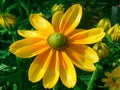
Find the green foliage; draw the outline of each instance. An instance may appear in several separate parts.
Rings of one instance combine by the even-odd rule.
[[[111,11],[112,6],[116,6],[117,7],[117,11],[116,16],[115,14],[116,19],[115,23],[120,23],[120,5],[118,8],[119,1],[115,0],[113,3],[113,0],[105,0],[107,1],[101,0],[11,0],[0,0],[0,14],[10,13],[15,15],[17,18],[17,22],[15,26],[10,28],[6,28],[0,27],[0,90],[45,90],[42,85],[42,81],[41,81],[37,83],[32,83],[28,81],[28,74],[27,72],[30,65],[33,59],[23,59],[25,60],[16,57],[12,54],[9,51],[9,46],[15,41],[21,38],[17,33],[18,28],[19,29],[33,29],[33,28],[30,24],[29,19],[29,15],[32,13],[42,13],[46,16],[43,16],[50,21],[53,14],[52,9],[55,3],[59,4],[63,4],[65,11],[70,6],[73,4],[78,3],[82,5],[83,7],[83,16],[81,21],[78,27],[87,29],[95,27],[98,21],[102,18],[108,18],[111,20],[111,24],[113,19],[111,17],[112,9]],[[77,69],[76,67],[77,77],[77,83],[75,87],[71,89],[69,89],[62,84],[60,80],[55,87],[54,86],[53,90],[108,90],[105,88],[103,88],[103,84],[105,84],[101,82],[101,79],[105,77],[104,74],[105,71],[110,71],[114,68],[120,65],[120,61],[117,59],[120,59],[120,42],[116,42],[112,41],[108,34],[106,36],[103,41],[107,44],[110,49],[110,53],[108,57],[105,58],[98,63],[97,62],[96,66],[100,67],[98,72],[97,69],[94,73],[90,72],[85,72]]]

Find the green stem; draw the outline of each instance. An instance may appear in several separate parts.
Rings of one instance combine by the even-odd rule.
[[[10,6],[6,9],[5,8],[5,13],[8,13],[6,14],[10,13],[11,10],[15,8],[17,8],[17,4],[14,4]]]
[[[22,76],[21,78],[22,74],[21,76],[21,70],[20,61],[18,57],[16,57],[17,66],[18,70],[18,78],[19,90],[22,90]]]
[[[96,80],[102,69],[102,67],[101,66],[97,64],[96,67],[96,69],[93,73],[90,81],[88,86],[87,90],[93,90],[95,83]]]
[[[19,59],[16,55],[16,60],[17,68],[18,76],[17,74],[18,79],[18,83],[19,87],[18,85],[19,90],[22,90],[22,76],[21,71],[20,58]],[[12,32],[11,36],[12,34],[12,39],[14,43],[17,39],[16,33]]]

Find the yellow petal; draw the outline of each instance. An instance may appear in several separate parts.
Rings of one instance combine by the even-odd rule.
[[[72,5],[68,10],[67,10],[63,16],[60,24],[60,28],[61,32],[65,34],[66,36],[68,34],[75,29],[78,25],[81,19],[82,15],[82,9],[81,5],[77,4]]]
[[[60,24],[62,16],[63,16],[63,12],[62,11],[59,11],[55,12],[52,18],[52,24],[54,28],[54,29],[56,32],[60,32],[59,29]]]
[[[37,37],[35,38],[47,39],[47,35],[46,37],[45,34],[40,31],[30,30],[18,30],[18,34],[22,36],[22,37],[29,38],[34,38]]]
[[[104,75],[110,78],[112,77],[113,79],[113,75],[109,72],[105,72],[104,74],[106,74]]]
[[[72,63],[70,58],[67,56],[65,52],[60,52],[60,78],[65,86],[69,88],[73,88],[75,86],[76,82],[76,74],[75,69]]]
[[[42,40],[38,38],[31,38],[27,39],[19,40],[13,43],[10,47],[10,51],[13,53],[15,53],[16,49],[17,51],[18,49],[23,47],[26,46],[32,45]]]
[[[109,81],[108,80],[107,78],[103,78],[102,81],[103,82],[105,83]]]
[[[44,30],[48,33],[50,34],[54,32],[54,31],[50,23],[45,19],[39,15],[37,14],[31,14],[30,17],[30,22],[33,27],[37,30]]]
[[[116,87],[117,86],[109,86],[109,90],[117,90]],[[119,90],[119,89],[118,88],[118,90]]]
[[[119,77],[116,81],[116,85],[117,83],[120,87],[120,79]]]
[[[68,49],[67,47],[65,51],[67,54],[71,59],[74,64],[81,69],[87,71],[94,71],[95,69],[94,63],[98,62],[99,59],[97,54],[94,50],[89,47],[85,45],[77,45],[71,44],[73,45],[69,45]]]
[[[113,70],[112,73],[114,77],[115,78],[120,77],[120,66],[119,66]]]
[[[28,73],[29,79],[31,82],[36,82],[40,81],[43,77],[46,71],[47,70],[50,63],[51,59],[53,56],[53,51],[51,50],[52,51],[48,50],[38,55],[35,59],[30,66]]]
[[[45,74],[43,78],[43,84],[45,88],[49,88],[49,89],[54,87],[57,82],[59,78],[59,59],[58,52],[57,50],[55,54],[54,52],[52,59],[51,57],[51,61]]]
[[[41,53],[42,52],[49,49],[50,48],[46,41],[38,39],[39,38],[27,38],[29,39],[25,39],[17,41],[10,46],[10,51],[14,54],[19,57],[25,58],[29,58]]]
[[[78,44],[92,44],[102,40],[105,35],[104,29],[100,28],[95,28],[93,29],[81,31],[75,34],[74,34],[70,37],[69,38],[71,43]]]

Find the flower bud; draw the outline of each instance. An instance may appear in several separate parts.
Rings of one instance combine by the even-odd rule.
[[[60,11],[64,11],[63,5],[61,4],[57,5],[56,3],[52,8],[52,12]]]
[[[98,22],[97,27],[101,28],[105,28],[104,29],[106,32],[111,26],[110,20],[108,18],[104,18],[102,19]]]
[[[4,28],[10,28],[12,25],[12,27],[16,24],[17,18],[12,14],[0,14],[0,25]]]
[[[116,24],[107,31],[109,32],[107,32],[109,36],[110,36],[113,41],[115,41],[119,42],[120,40],[120,25],[118,23]]]
[[[109,55],[109,49],[107,45],[103,42],[100,42],[96,43],[93,47],[93,48],[97,53],[98,55],[101,59],[104,58]]]

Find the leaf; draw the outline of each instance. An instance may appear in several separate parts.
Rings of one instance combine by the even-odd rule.
[[[7,48],[6,50],[2,51],[4,50],[0,50],[0,59],[5,59],[10,53]]]
[[[11,73],[15,71],[17,68],[15,67],[10,66],[3,63],[1,63],[0,66],[0,73],[1,71],[0,75],[1,73],[2,75],[7,73]]]
[[[27,14],[28,16],[29,14],[29,9],[27,5],[28,4],[26,4],[20,0],[16,0],[19,5],[23,7]]]
[[[8,13],[13,9],[17,8],[17,4],[13,4],[11,5],[5,9],[5,13]]]

